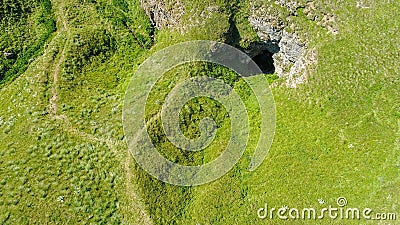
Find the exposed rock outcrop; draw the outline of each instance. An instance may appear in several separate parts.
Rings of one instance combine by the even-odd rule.
[[[287,0],[276,0],[275,3],[276,4],[283,6],[281,7],[286,7],[292,14],[296,12],[299,7],[301,7],[301,4],[295,1]]]
[[[162,29],[166,28],[173,29],[179,26],[181,18],[184,13],[184,8],[183,4],[179,1],[173,1],[172,3],[162,0],[140,0],[142,8],[144,9],[147,15],[150,19],[153,25],[158,29]]]
[[[306,79],[307,70],[311,65],[316,63],[317,57],[315,50],[309,50],[307,44],[299,38],[295,32],[290,33],[286,30],[288,25],[291,31],[296,29],[284,22],[289,18],[284,18],[284,14],[261,6],[261,7],[252,7],[252,14],[249,18],[250,23],[256,31],[267,50],[273,54],[275,72],[278,76],[287,78],[287,85],[291,87],[295,87],[299,84],[304,83]],[[299,6],[296,2],[280,0],[275,2],[285,7],[293,14]]]
[[[15,54],[11,52],[3,52],[3,55],[5,59],[15,59],[17,57],[16,54]]]

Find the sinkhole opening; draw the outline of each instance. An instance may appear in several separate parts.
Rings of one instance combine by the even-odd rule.
[[[260,54],[257,55],[252,58],[253,60],[259,67],[264,74],[273,74],[275,71],[274,61],[273,57],[273,53],[272,53],[267,50],[263,50]]]

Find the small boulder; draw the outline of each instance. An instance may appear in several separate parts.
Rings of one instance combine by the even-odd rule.
[[[3,55],[5,59],[15,59],[16,58],[16,54],[9,52],[3,52]]]

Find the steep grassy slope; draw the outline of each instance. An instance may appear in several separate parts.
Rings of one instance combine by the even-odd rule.
[[[52,18],[57,19],[57,30],[46,43],[44,54],[37,58],[19,78],[1,89],[1,124],[1,186],[0,199],[1,224],[48,223],[97,223],[117,224],[122,222],[129,223],[144,223],[148,217],[140,205],[139,198],[127,184],[130,162],[123,144],[120,117],[121,103],[124,92],[123,85],[125,80],[139,62],[146,40],[150,40],[146,26],[149,22],[136,2],[119,11],[119,2],[110,3],[83,3],[79,1],[52,1]],[[138,27],[139,22],[143,29],[137,29],[136,38],[126,26]],[[143,36],[140,44],[137,38]]]
[[[69,224],[80,223],[107,224],[308,224],[344,224],[339,220],[303,221],[260,220],[256,211],[267,203],[271,207],[314,207],[318,209],[330,205],[336,206],[336,199],[341,196],[346,197],[351,207],[368,207],[381,212],[400,212],[398,207],[400,192],[400,115],[399,42],[399,3],[395,1],[370,1],[366,8],[359,8],[355,2],[325,1],[324,6],[336,16],[340,30],[338,35],[327,34],[325,29],[305,17],[301,10],[293,19],[318,53],[318,65],[306,83],[295,89],[287,88],[282,79],[275,80],[273,91],[277,108],[277,129],[274,143],[263,165],[252,173],[247,170],[249,155],[257,139],[251,138],[247,153],[232,171],[217,181],[198,187],[177,187],[160,182],[141,170],[127,150],[122,129],[121,114],[124,92],[136,67],[153,52],[177,42],[196,39],[209,39],[222,41],[246,48],[250,42],[259,39],[248,25],[246,16],[250,7],[248,1],[182,1],[184,5],[198,13],[215,4],[221,8],[201,26],[190,27],[190,15],[183,16],[182,23],[187,24],[186,33],[166,29],[154,32],[153,27],[136,0],[94,1],[39,1],[31,4],[32,8],[23,8],[19,1],[3,1],[2,13],[17,7],[19,14],[6,17],[19,22],[15,25],[2,21],[1,29],[11,29],[13,36],[0,36],[0,50],[18,53],[18,59],[1,59],[1,74],[4,85],[0,91],[0,224],[51,223]],[[153,140],[165,155],[179,162],[188,164],[213,159],[223,146],[227,117],[220,105],[199,98],[181,115],[185,134],[195,137],[198,133],[196,121],[205,116],[212,116],[219,121],[222,131],[215,144],[199,155],[182,154],[167,142],[160,130],[160,120],[153,120],[149,129],[154,136]],[[252,124],[253,131],[257,136],[258,114],[255,100],[232,72],[211,65],[202,64],[178,68],[160,80],[149,102],[148,120],[161,108],[152,101],[164,97],[170,88],[169,82],[174,79],[207,74],[225,79],[240,90],[253,117]],[[232,36],[232,21],[236,22],[237,36]],[[278,7],[267,0],[259,3]],[[359,224],[361,221],[344,221],[348,224]],[[54,19],[57,29],[49,27]],[[319,204],[318,199],[324,199],[325,205]],[[195,107],[200,103],[204,109]]]
[[[9,56],[0,57],[0,87],[1,87],[8,83],[25,71],[29,63],[30,63],[42,53],[46,41],[55,29],[55,22],[51,14],[52,14],[51,2],[48,0],[40,1],[36,0],[22,1],[13,1],[2,1],[0,8],[0,35],[0,51],[5,54],[9,54]]]

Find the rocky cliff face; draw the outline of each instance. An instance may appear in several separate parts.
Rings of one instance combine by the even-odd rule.
[[[335,35],[339,32],[336,26],[334,14],[322,13],[324,10],[319,7],[318,3],[310,2],[287,0],[277,0],[274,2],[270,2],[270,4],[258,5],[251,3],[249,19],[250,24],[257,33],[262,42],[252,43],[249,48],[244,49],[251,57],[255,57],[260,54],[267,51],[272,55],[274,67],[274,71],[278,76],[287,78],[287,85],[290,87],[296,87],[297,85],[305,82],[309,71],[317,61],[317,54],[315,49],[309,49],[308,43],[301,39],[294,24],[291,22],[292,16],[296,16],[300,8],[308,19],[326,29],[328,33]],[[159,29],[169,28],[173,30],[177,28],[184,32],[185,29],[180,29],[183,27],[191,27],[197,24],[201,26],[204,19],[189,19],[190,23],[183,26],[180,22],[185,12],[185,7],[180,1],[158,0],[141,0],[142,6],[154,24]]]
[[[328,33],[335,35],[339,33],[335,19],[335,16],[331,13],[326,13],[324,8],[318,2],[310,1],[306,3],[304,1],[286,0],[277,0],[275,1],[270,1],[269,5],[261,5],[252,4],[249,19],[250,23],[256,31],[266,49],[273,54],[275,72],[278,76],[287,78],[287,85],[291,87],[296,87],[297,85],[305,82],[307,78],[307,74],[317,64],[317,53],[315,49],[309,49],[308,43],[303,39],[300,38],[301,35],[297,33],[299,29],[291,21],[293,16],[297,16],[300,9],[310,21],[326,29]],[[280,10],[275,7],[270,7],[273,5],[281,8]]]
[[[184,12],[184,8],[183,4],[179,1],[155,0],[140,0],[142,8],[144,9],[147,15],[150,19],[153,25],[158,29],[170,28],[171,29],[178,27],[179,23]]]
[[[281,13],[274,11],[263,6],[258,8],[254,7],[252,9],[252,14],[249,18],[249,22],[257,32],[266,49],[273,54],[273,57],[275,69],[275,73],[280,77],[286,77],[288,86],[292,87],[296,87],[297,85],[306,81],[307,68],[316,61],[316,56],[315,51],[309,51],[306,43],[300,40],[296,33],[289,33],[286,29],[288,23],[284,19]],[[291,13],[299,6],[291,1],[286,7]]]

